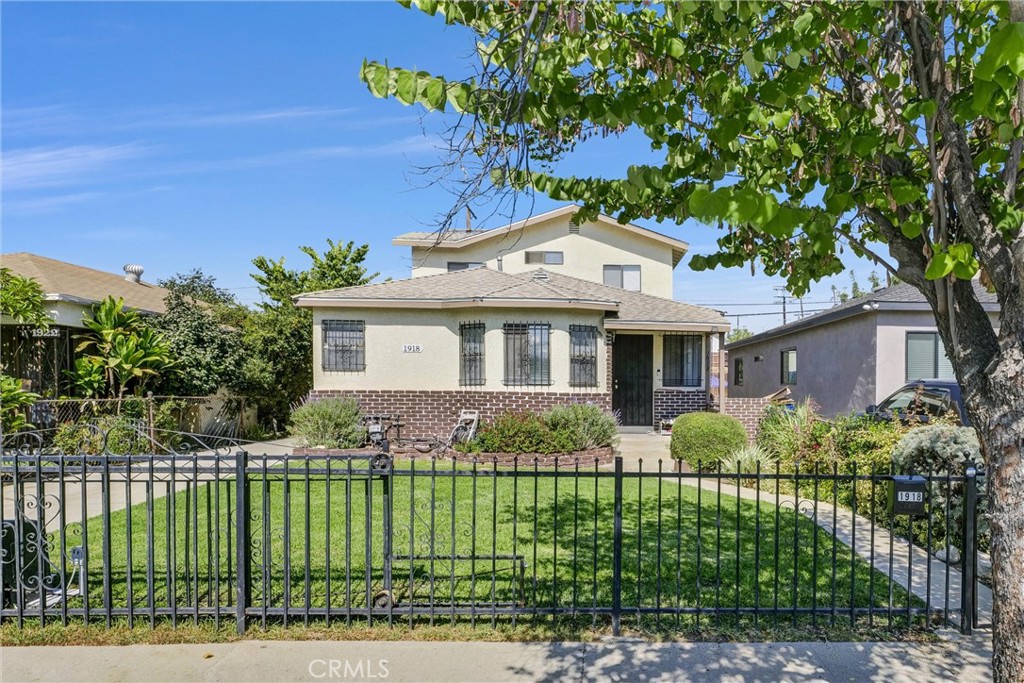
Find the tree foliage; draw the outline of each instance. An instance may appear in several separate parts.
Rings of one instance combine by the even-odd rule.
[[[360,75],[373,94],[436,110],[454,109],[459,115],[450,133],[452,156],[467,162],[442,168],[479,168],[495,186],[530,190],[583,204],[576,221],[591,219],[600,211],[626,222],[642,217],[679,223],[691,218],[722,228],[715,252],[693,255],[689,265],[697,270],[748,265],[784,278],[794,295],[803,295],[813,281],[841,272],[844,249],[869,259],[921,292],[933,311],[990,467],[995,636],[993,668],[996,680],[1018,680],[1024,661],[1024,485],[1024,190],[1021,179],[1024,144],[1024,0],[928,3],[920,0],[848,2],[683,1],[662,6],[645,3],[488,3],[421,1],[422,11],[469,28],[477,39],[477,76],[459,81],[368,61]],[[651,149],[620,177],[575,177],[558,174],[556,163],[587,138],[628,132],[645,137]],[[1002,309],[996,333],[970,280],[980,270]],[[449,220],[488,185],[482,174],[463,183]]]
[[[752,334],[748,328],[738,327],[730,330],[726,338],[727,343],[731,343],[737,341],[750,337]]]
[[[14,273],[9,268],[0,268],[0,313],[10,317],[15,323],[28,324],[44,328],[52,322],[46,310],[44,293],[38,282],[31,278]]]

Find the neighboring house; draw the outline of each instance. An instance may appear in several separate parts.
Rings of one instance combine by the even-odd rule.
[[[788,386],[795,401],[813,398],[826,416],[864,410],[866,406],[877,403],[908,381],[927,378],[954,378],[953,370],[945,354],[931,309],[921,293],[912,286],[901,283],[855,298],[822,312],[727,345],[730,368],[729,397],[758,397]],[[988,292],[975,281],[975,291],[995,328],[998,324],[998,306],[995,295]]]
[[[84,328],[82,321],[93,304],[110,296],[124,299],[126,306],[148,314],[165,313],[164,299],[168,290],[141,281],[142,266],[126,265],[124,275],[113,274],[29,253],[0,254],[0,265],[19,275],[37,280],[43,290],[52,324],[46,330],[27,325],[16,324],[4,317],[0,331],[0,356],[5,373],[21,379],[25,388],[48,397],[70,393],[65,371],[73,367],[75,338]]]
[[[402,414],[403,435],[447,434],[459,409],[477,409],[485,420],[507,410],[539,410],[574,401],[592,402],[618,411],[623,425],[650,427],[657,421],[710,406],[711,336],[723,339],[730,326],[720,312],[672,300],[671,270],[686,251],[686,243],[634,226],[624,226],[605,218],[576,227],[568,222],[575,207],[568,207],[502,229],[456,234],[432,246],[430,235],[403,235],[394,243],[413,247],[413,278],[299,295],[296,304],[313,309],[314,397],[351,396],[358,398],[365,412]]]

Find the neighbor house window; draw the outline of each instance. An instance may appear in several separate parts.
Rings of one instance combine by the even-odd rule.
[[[513,386],[534,385],[550,385],[550,325],[546,323],[504,323],[503,330],[505,336],[504,375],[504,384]]]
[[[594,387],[598,386],[597,375],[597,350],[598,330],[597,326],[575,325],[570,325],[570,386],[577,387]]]
[[[641,274],[639,265],[605,265],[603,269],[603,284],[631,291],[641,291]]]
[[[734,361],[733,377],[732,381],[735,386],[743,386],[744,376],[744,360],[741,358],[736,358]]]
[[[447,268],[448,272],[453,272],[471,269],[483,268],[485,264],[481,262],[453,262],[449,261],[447,264]]]
[[[323,339],[323,353],[322,366],[325,371],[363,371],[365,367],[365,321],[345,320],[326,320],[321,323]]]
[[[527,251],[525,254],[525,263],[530,264],[563,265],[564,261],[564,254],[560,251]]]
[[[485,324],[481,322],[460,324],[460,386],[480,386],[485,384],[485,348],[484,344]]]
[[[698,334],[675,334],[663,336],[662,385],[666,387],[699,387],[702,383],[702,336]]]
[[[795,385],[797,382],[797,350],[794,348],[785,350],[781,352],[781,383],[785,385]]]
[[[908,332],[906,339],[906,381],[931,378],[938,378],[951,379],[956,377],[937,332]]]

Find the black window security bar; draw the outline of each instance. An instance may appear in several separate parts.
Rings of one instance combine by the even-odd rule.
[[[485,329],[485,324],[481,322],[460,323],[460,386],[481,386],[486,383],[485,374],[485,347],[484,343]]]
[[[523,386],[550,385],[550,323],[505,323],[503,327],[505,338],[505,363],[504,384],[511,386]]]
[[[322,322],[323,340],[323,357],[322,366],[325,371],[363,371],[365,367],[365,321],[345,320],[326,320]]]
[[[598,386],[597,371],[597,348],[598,330],[596,326],[578,325],[570,325],[570,385],[574,387],[594,387]]]
[[[700,387],[702,383],[703,364],[702,359],[702,335],[696,334],[672,334],[664,336],[663,345],[663,386],[670,387]]]

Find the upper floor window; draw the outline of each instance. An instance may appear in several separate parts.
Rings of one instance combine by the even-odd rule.
[[[663,336],[663,356],[662,360],[663,372],[662,385],[668,387],[699,387],[702,383],[702,336],[698,334],[673,334]]]
[[[447,268],[448,272],[454,272],[464,270],[480,268],[484,267],[486,265],[481,262],[455,262],[449,261],[447,264]]]
[[[550,323],[505,323],[503,329],[505,340],[504,363],[504,384],[513,386],[550,385]]]
[[[480,386],[485,384],[485,346],[484,342],[485,324],[481,322],[460,323],[460,386]]]
[[[603,271],[603,280],[605,285],[620,288],[631,291],[641,291],[641,274],[639,265],[605,265]]]
[[[594,387],[598,386],[597,371],[597,350],[598,330],[597,326],[577,325],[570,325],[570,386],[577,387]]]
[[[365,321],[347,320],[325,320],[321,323],[322,335],[322,368],[326,371],[365,371]]]
[[[788,385],[795,385],[797,382],[797,352],[795,348],[792,348],[781,351],[781,384]]]
[[[564,265],[564,254],[560,251],[525,251],[525,263],[530,264],[559,265]]]
[[[936,378],[951,379],[956,377],[937,332],[908,332],[906,339],[906,381],[921,379]]]
[[[744,362],[743,358],[734,358],[733,378],[732,381],[735,386],[742,386],[744,381]]]

